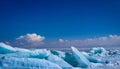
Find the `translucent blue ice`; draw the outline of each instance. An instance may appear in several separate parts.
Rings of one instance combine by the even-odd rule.
[[[17,52],[15,51],[17,50],[12,47],[3,43],[0,43],[0,54],[3,54]]]
[[[92,50],[90,52],[94,55],[106,56],[108,53],[108,52],[105,48],[101,47],[95,47],[97,48],[92,48]]]
[[[84,68],[88,68],[90,65],[90,63],[84,55],[80,52],[79,52],[77,48],[73,47],[71,47],[72,49],[72,51],[78,63],[78,66]]]
[[[51,54],[50,54],[48,58],[48,61],[50,61],[57,64],[63,68],[64,69],[71,69],[73,67],[61,58],[55,55]]]
[[[81,52],[90,62],[97,63],[102,63],[102,61],[100,59],[90,56],[85,52]]]

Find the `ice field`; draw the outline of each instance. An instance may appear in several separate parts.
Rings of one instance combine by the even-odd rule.
[[[71,52],[65,52],[56,50],[40,49],[28,49],[18,48],[7,45],[3,43],[0,43],[0,69],[120,69],[120,51],[118,50],[106,50],[105,48],[101,47],[92,48],[89,52],[81,51],[74,47],[71,47]]]

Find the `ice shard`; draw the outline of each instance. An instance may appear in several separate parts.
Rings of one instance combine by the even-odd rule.
[[[72,69],[72,66],[65,61],[61,58],[55,55],[51,54],[50,56],[49,54],[48,61],[50,61],[57,64],[63,68],[61,69]]]
[[[85,56],[74,47],[71,47],[73,53],[78,63],[78,66],[83,68],[87,68],[90,67],[90,63]]]

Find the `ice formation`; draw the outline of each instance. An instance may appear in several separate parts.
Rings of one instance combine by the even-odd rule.
[[[1,58],[0,56],[1,68],[18,68],[18,67],[22,69],[25,68],[32,68],[35,69],[33,68],[37,69],[35,68],[42,69],[63,69],[58,65],[49,61],[43,59],[29,58],[20,58],[10,57],[2,56]]]
[[[0,53],[3,54],[17,52],[15,51],[17,50],[12,47],[3,43],[0,43]]]
[[[59,65],[60,66],[64,69],[71,69],[72,67],[72,66],[59,57],[55,55],[51,54],[50,56],[49,54],[48,60]]]
[[[62,58],[65,58],[65,52],[59,51],[51,50],[51,53],[58,56]]]
[[[101,60],[94,57],[90,56],[85,52],[81,52],[90,62],[97,63],[102,63],[102,61]]]
[[[0,54],[15,53],[16,52],[29,52],[30,50],[22,48],[13,48],[12,46],[4,44],[5,43],[0,43]]]
[[[70,64],[75,67],[77,67],[78,63],[73,54],[74,53],[65,53],[65,57],[63,59]],[[73,59],[75,60],[72,60]]]
[[[18,48],[7,45],[3,43],[0,43],[0,69],[119,69],[120,67],[120,51],[118,50],[109,50],[109,51],[101,47],[97,48],[93,48],[90,52],[82,52],[77,49],[78,48],[72,47],[71,48],[72,52],[64,52],[55,50],[39,49],[30,49]]]
[[[75,57],[78,62],[78,66],[84,68],[88,68],[90,65],[90,63],[87,59],[82,53],[78,51],[79,50],[74,47],[71,47]]]
[[[48,53],[50,52],[45,49],[40,49],[38,50],[33,50],[28,52],[22,51],[24,52],[19,52],[7,54],[4,55],[14,57],[25,58],[47,58],[50,53]]]
[[[92,48],[91,53],[95,55],[106,56],[108,53],[108,51],[102,47],[95,47],[97,48]]]

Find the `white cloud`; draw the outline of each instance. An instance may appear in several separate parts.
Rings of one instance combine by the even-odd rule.
[[[84,39],[74,40],[68,41],[67,39],[67,41],[59,39],[59,43],[57,43],[61,46],[83,46],[81,47],[85,46],[84,47],[92,46],[90,47],[95,46],[120,46],[120,36],[116,35],[110,35],[108,36],[101,37],[95,38],[90,38]],[[63,41],[64,41],[64,42],[63,43]],[[61,44],[61,42],[62,42],[62,43]]]
[[[65,41],[63,39],[59,39],[59,43],[60,41],[61,43]]]
[[[119,47],[120,45],[120,35],[110,35],[101,37],[91,38],[82,39],[72,40],[61,39],[61,38],[57,40],[59,41],[52,41],[45,43],[42,41],[46,38],[43,36],[38,35],[35,33],[31,33],[33,34],[28,34],[20,36],[18,38],[17,37],[15,41],[8,42],[4,42],[6,43],[13,46],[22,47],[28,47],[26,48],[33,47],[40,47],[38,46],[43,47],[68,47],[72,46],[85,47],[94,47],[98,46],[109,47]]]
[[[14,45],[21,46],[38,46],[42,44],[43,44],[43,40],[46,38],[43,36],[38,35],[35,33],[31,33],[33,34],[28,34],[20,36],[17,38],[16,39],[14,42],[15,43],[11,43]]]
[[[44,40],[45,38],[45,37],[38,35],[35,33],[31,34],[27,34],[23,36],[21,36],[15,39],[18,40],[24,40],[28,42],[39,42]]]

